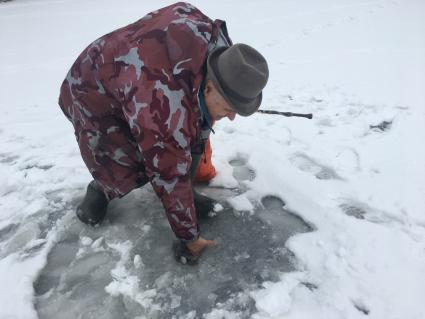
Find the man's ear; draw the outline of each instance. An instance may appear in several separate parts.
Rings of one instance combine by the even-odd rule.
[[[208,79],[205,85],[204,93],[205,95],[210,94],[213,92],[214,88],[213,82],[209,79]]]

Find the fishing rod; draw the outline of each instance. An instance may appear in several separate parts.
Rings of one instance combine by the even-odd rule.
[[[287,112],[282,112],[271,110],[257,110],[257,113],[270,114],[280,115],[288,117],[302,117],[306,118],[311,119],[313,118],[313,114],[309,113],[310,114],[306,114]]]

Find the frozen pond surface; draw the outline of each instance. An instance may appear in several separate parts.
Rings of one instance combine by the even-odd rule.
[[[238,194],[242,190],[201,187],[200,191],[222,202],[224,209],[208,219],[201,222],[203,237],[217,239],[218,246],[205,252],[198,265],[192,267],[178,264],[173,258],[171,246],[174,239],[161,204],[149,186],[110,203],[107,218],[99,227],[93,228],[82,224],[70,213],[55,245],[48,256],[47,264],[34,285],[36,297],[35,305],[40,318],[57,318],[59,312],[63,318],[201,318],[217,308],[240,313],[241,318],[247,318],[256,310],[254,301],[249,297],[249,291],[260,287],[264,281],[277,281],[279,273],[292,271],[296,268],[293,256],[285,247],[286,240],[293,234],[310,231],[311,227],[295,215],[285,210],[282,200],[272,196],[264,198],[253,213],[236,211],[225,203],[225,199]],[[234,176],[240,181],[254,178],[254,172],[244,167],[243,162],[235,161]]]
[[[273,1],[273,8],[258,1],[195,1],[208,17],[226,20],[234,43],[246,40],[270,61],[271,76],[263,97],[263,107],[273,110],[315,114],[312,120],[258,114],[250,117],[219,121],[212,142],[218,177],[213,184],[236,189],[207,188],[202,191],[220,200],[225,209],[201,226],[204,236],[219,240],[219,246],[207,252],[197,267],[189,268],[176,264],[171,255],[172,235],[160,204],[149,188],[134,192],[122,200],[112,203],[107,221],[95,230],[78,222],[72,212],[82,197],[89,176],[80,155],[71,125],[58,106],[58,86],[79,52],[100,35],[137,20],[146,13],[168,4],[164,1],[103,1],[101,7],[98,1],[0,1],[0,36],[3,46],[0,52],[0,86],[5,93],[0,95],[0,146],[0,319],[22,318],[29,319],[42,318],[146,318],[259,319],[292,318],[336,319],[383,318],[424,319],[425,273],[425,157],[423,121],[425,117],[425,41],[425,1],[378,0],[374,1]],[[305,224],[283,211],[279,199],[261,196],[276,195],[318,230],[286,238],[293,233],[305,231]],[[277,283],[262,282],[280,277]],[[265,287],[250,294],[259,284]],[[241,211],[253,208],[253,215]],[[297,259],[284,249],[287,245]]]

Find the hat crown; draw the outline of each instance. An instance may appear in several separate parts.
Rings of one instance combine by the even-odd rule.
[[[235,44],[219,56],[217,62],[218,71],[221,75],[222,85],[233,91],[242,97],[250,99],[258,96],[266,85],[269,73],[267,63],[263,56],[257,51],[248,45],[242,44]]]
[[[207,63],[208,73],[216,88],[229,104],[239,115],[248,116],[254,113],[260,106],[262,99],[262,91],[266,84],[269,76],[269,72],[266,60],[258,51],[246,44],[236,44],[229,47],[219,47],[209,54]]]

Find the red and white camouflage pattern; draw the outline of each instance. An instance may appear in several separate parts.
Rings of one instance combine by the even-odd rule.
[[[109,199],[121,197],[149,180],[163,204],[172,229],[179,239],[190,242],[200,236],[193,199],[191,180],[189,174],[192,159],[190,153],[201,145],[201,115],[198,103],[198,92],[205,73],[205,64],[209,48],[216,42],[220,28],[231,45],[223,20],[213,21],[191,4],[180,2],[150,13],[138,21],[101,37],[88,46],[80,55],[72,66],[61,87],[59,104],[64,113],[74,126],[76,138],[84,161],[93,177],[103,189]]]

